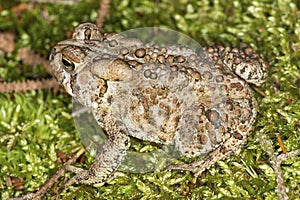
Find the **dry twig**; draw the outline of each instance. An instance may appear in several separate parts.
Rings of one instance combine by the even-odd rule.
[[[37,54],[33,51],[30,50],[25,47],[18,49],[18,51],[17,58],[21,60],[23,64],[28,65],[34,66],[35,65],[40,65],[44,66],[45,69],[47,73],[51,74],[51,71],[50,64],[49,60]]]
[[[31,90],[49,89],[51,88],[58,87],[59,85],[54,77],[50,79],[34,80],[30,80],[18,82],[4,82],[0,83],[0,93],[7,93],[18,92],[16,93],[25,92]]]
[[[279,200],[287,200],[289,199],[286,193],[290,190],[284,185],[284,180],[282,175],[281,164],[284,161],[292,157],[294,157],[300,155],[300,149],[298,149],[294,151],[289,152],[278,155],[278,153],[274,152],[274,148],[271,141],[267,138],[265,134],[263,134],[264,130],[263,128],[262,130],[258,132],[258,136],[262,149],[267,153],[270,158],[270,163],[274,171],[276,177],[277,187],[276,191]]]
[[[30,199],[37,200],[41,198],[47,191],[51,186],[57,182],[60,177],[64,176],[64,175],[66,171],[66,167],[75,163],[78,158],[86,151],[84,150],[86,149],[82,148],[75,154],[65,163],[64,163],[63,167],[62,167],[46,182],[44,186],[43,186],[35,193],[29,193],[21,197],[13,198],[9,199],[12,200],[26,200]]]
[[[100,8],[98,10],[98,16],[96,21],[96,25],[100,28],[101,31],[103,26],[104,22],[104,19],[105,15],[108,15],[109,5],[110,7],[109,3],[110,5],[110,0],[102,0],[100,4]]]
[[[0,33],[0,52],[3,53],[10,53],[14,50],[15,46],[14,39],[14,34],[9,32],[3,32],[5,33]]]
[[[32,90],[48,89],[53,88],[58,86],[58,84],[55,78],[50,78],[52,79],[32,80],[21,81],[11,82],[0,82],[0,93],[24,92]],[[49,61],[34,52],[27,49],[27,48],[24,47],[19,49],[17,57],[21,60],[23,64],[30,65],[43,65],[45,68],[46,72],[50,74],[51,72]],[[13,35],[9,34],[2,34],[0,37],[1,44],[4,43],[6,48],[0,46],[0,47],[4,53],[8,53],[13,51],[13,49],[15,46],[13,39]]]

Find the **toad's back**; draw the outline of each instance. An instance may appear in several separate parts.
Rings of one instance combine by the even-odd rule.
[[[228,139],[234,137],[242,140],[245,139],[251,128],[256,115],[256,102],[247,83],[232,72],[220,62],[213,61],[211,56],[207,53],[197,54],[187,48],[175,46],[166,48],[155,47],[143,44],[135,47],[119,50],[117,59],[105,55],[111,68],[116,68],[114,76],[123,78],[107,81],[107,90],[104,98],[109,99],[109,107],[122,128],[132,136],[145,140],[166,144],[174,143],[180,152],[189,157],[198,156],[209,152]],[[96,54],[100,63],[93,62],[93,73],[100,76],[104,58]]]

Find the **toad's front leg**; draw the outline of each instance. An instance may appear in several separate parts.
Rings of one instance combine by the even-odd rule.
[[[114,119],[111,115],[106,115],[103,121],[104,127],[103,127],[107,134],[108,138],[101,149],[98,150],[96,157],[89,170],[85,170],[77,168],[69,165],[66,169],[76,173],[76,175],[70,179],[67,185],[70,185],[74,183],[90,184],[95,184],[105,182],[113,173],[118,167],[126,154],[126,152],[130,145],[130,138],[120,130],[116,123]]]

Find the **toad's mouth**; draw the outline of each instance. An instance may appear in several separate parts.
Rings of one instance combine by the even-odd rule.
[[[64,85],[64,87],[68,94],[72,95],[70,96],[74,96],[74,95],[73,91],[69,82],[65,83],[63,83]]]

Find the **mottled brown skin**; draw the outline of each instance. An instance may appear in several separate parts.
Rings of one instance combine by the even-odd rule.
[[[58,80],[73,97],[85,106],[92,108],[94,116],[98,123],[105,131],[108,137],[102,149],[98,152],[94,162],[88,171],[70,166],[68,169],[78,174],[72,180],[80,183],[91,184],[103,182],[117,169],[123,159],[130,144],[130,136],[157,143],[175,145],[176,150],[186,157],[206,156],[200,161],[181,165],[171,165],[166,169],[177,169],[193,171],[197,176],[216,162],[238,152],[250,133],[257,114],[257,105],[248,83],[259,85],[265,81],[268,65],[251,49],[245,46],[239,49],[220,46],[211,46],[206,49],[208,53],[197,54],[191,49],[180,46],[161,47],[144,44],[137,39],[127,38],[117,34],[106,34],[102,36],[96,26],[89,23],[78,25],[74,31],[72,39],[59,42],[53,49],[50,58],[51,64],[54,74]]]

